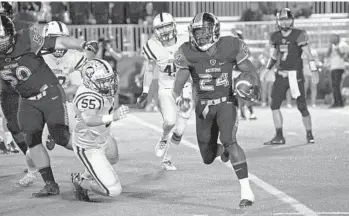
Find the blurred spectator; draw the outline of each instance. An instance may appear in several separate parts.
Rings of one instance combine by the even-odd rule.
[[[251,2],[250,5],[250,7],[244,11],[240,19],[240,21],[262,21],[263,19],[263,15],[262,11],[259,6],[258,2]]]
[[[344,74],[345,64],[345,60],[346,56],[349,52],[349,47],[348,45],[345,41],[341,40],[340,36],[336,34],[331,35],[331,40],[328,49],[327,56],[330,57],[330,69],[331,71],[332,85],[334,102],[330,108],[332,108],[343,107],[344,105],[341,94],[340,88],[343,72]]]
[[[271,93],[274,81],[275,81],[275,70],[264,70],[265,66],[267,63],[269,57],[268,52],[269,48],[268,50],[267,46],[264,50],[264,51],[258,58],[261,63],[260,71],[260,76],[262,88],[260,89],[262,90],[261,95],[262,106],[265,107],[271,104]]]
[[[298,18],[303,17],[308,18],[310,17],[312,13],[313,3],[309,2],[288,2],[288,9],[289,7],[292,13],[293,13],[295,18]]]
[[[140,24],[147,25],[152,25],[153,19],[158,13],[158,12],[154,10],[153,5],[153,3],[149,3],[151,2],[147,3],[146,2],[144,9],[142,14],[141,12],[138,23]]]
[[[304,54],[304,52],[302,56],[303,60],[303,71],[305,80],[304,84],[305,94],[307,95],[308,90],[310,90],[311,94],[311,105],[312,107],[316,107],[317,90],[317,86],[319,82],[319,76],[318,72],[312,72],[310,69],[309,64],[309,60],[307,59],[307,55]],[[315,49],[311,48],[310,49],[312,54],[318,66],[321,66],[321,63],[319,62],[318,55]]]
[[[13,20],[14,21],[16,30],[18,30],[28,28],[32,25],[37,23],[37,19],[29,10],[29,9],[26,4],[24,6],[22,3],[21,7],[22,7],[20,11],[21,12],[15,13]]]
[[[50,2],[42,2],[42,5],[40,11],[37,16],[38,18],[39,23],[46,23],[52,21],[52,13],[51,9]]]
[[[95,2],[91,2],[92,14],[93,16],[96,20],[96,24],[108,24],[109,22],[109,4],[112,4],[109,2],[101,2],[97,1]],[[111,23],[111,20],[110,21]]]
[[[91,23],[91,7],[90,2],[71,2],[69,3],[70,13],[70,17],[73,25],[84,25],[89,24],[89,20]]]

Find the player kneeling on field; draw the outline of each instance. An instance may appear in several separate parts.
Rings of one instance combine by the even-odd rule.
[[[126,117],[126,115],[129,111],[128,107],[122,106],[114,111],[114,99],[117,92],[118,81],[116,72],[114,72],[110,64],[103,60],[93,59],[85,64],[82,69],[82,75],[83,83],[78,89],[73,102],[75,106],[77,115],[76,120],[76,125],[73,134],[73,141],[74,151],[78,158],[86,168],[85,173],[71,173],[71,179],[75,187],[75,193],[78,200],[89,201],[88,190],[104,196],[116,196],[120,195],[122,188],[119,179],[112,166],[118,161],[118,149],[116,141],[112,135],[110,129],[111,123]]]

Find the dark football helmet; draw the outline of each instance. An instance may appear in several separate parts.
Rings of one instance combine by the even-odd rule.
[[[14,24],[9,17],[8,17],[4,15],[0,15],[0,53],[5,53],[9,51],[9,49],[13,46],[15,42],[15,37],[14,39],[15,33],[16,33]]]
[[[192,43],[193,44],[200,50],[202,51],[206,51],[218,41],[220,37],[220,23],[217,18],[216,16],[211,13],[205,13],[207,12],[203,13],[199,13],[194,17],[189,26],[188,29]]]
[[[13,19],[14,13],[12,6],[9,2],[1,2],[0,9],[0,15],[4,15],[10,18],[11,19]]]
[[[276,20],[279,30],[287,31],[293,28],[294,22],[294,17],[290,9],[288,8],[283,8],[282,10],[278,12],[276,16],[277,18]]]

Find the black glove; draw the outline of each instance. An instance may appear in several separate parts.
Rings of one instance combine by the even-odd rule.
[[[87,41],[89,42],[85,42],[82,44],[82,48],[88,51],[90,51],[94,53],[95,54],[97,53],[99,48],[98,43],[98,41]]]
[[[149,93],[142,93],[137,99],[137,105],[139,108],[143,107],[144,104],[147,98],[148,94]]]

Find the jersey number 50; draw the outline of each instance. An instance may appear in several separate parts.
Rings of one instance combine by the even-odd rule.
[[[210,74],[199,74],[200,82],[199,81],[200,86],[200,90],[207,91],[214,91],[216,85],[217,86],[221,86],[223,85],[225,87],[229,86],[230,84],[228,77],[228,73],[222,73],[220,77],[216,78],[215,83],[215,85],[209,84],[212,80],[212,75]]]
[[[7,81],[12,85],[10,86],[16,87],[19,81],[24,81],[28,80],[32,73],[29,68],[28,68],[24,66],[20,66],[16,68],[15,73],[13,73],[11,69],[5,69],[0,71],[0,75],[3,80]]]

